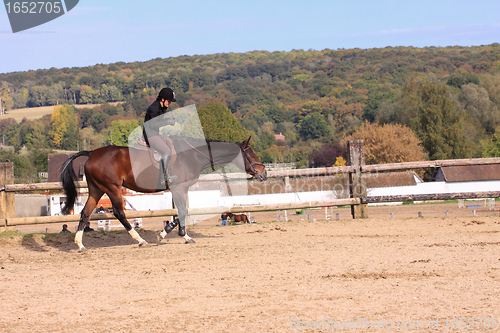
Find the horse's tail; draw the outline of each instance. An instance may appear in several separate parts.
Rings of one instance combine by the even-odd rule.
[[[246,214],[242,214],[245,216],[245,223],[250,223],[250,222],[247,215]]]
[[[61,167],[60,172],[60,179],[62,183],[64,192],[67,198],[64,206],[62,210],[63,215],[69,214],[73,208],[77,197],[77,193],[75,183],[78,179],[74,172],[73,165],[73,161],[77,158],[81,156],[90,156],[90,151],[81,151],[68,158],[65,162]]]

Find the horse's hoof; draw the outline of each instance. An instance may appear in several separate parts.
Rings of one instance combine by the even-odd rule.
[[[186,240],[185,243],[186,244],[195,244],[196,242],[192,239],[188,239],[190,240]]]
[[[143,241],[139,243],[139,247],[145,247],[149,246],[149,243],[147,241]]]
[[[79,248],[78,252],[81,253],[85,253],[87,250],[87,248],[83,247],[81,248]]]
[[[157,242],[158,243],[159,243],[167,236],[167,232],[164,230],[162,230],[162,231],[156,234]]]

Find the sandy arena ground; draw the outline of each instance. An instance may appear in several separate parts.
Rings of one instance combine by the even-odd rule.
[[[30,235],[0,238],[0,332],[268,332],[319,331],[452,332],[463,331],[489,332],[500,330],[500,219],[497,211],[470,216],[470,210],[444,217],[444,209],[438,205],[403,206],[408,215],[390,216],[391,207],[371,209],[371,218],[364,220],[325,220],[276,222],[276,213],[270,213],[255,224],[228,226],[195,226],[187,229],[197,244],[184,244],[183,239],[173,234],[157,245],[155,230],[138,230],[152,245],[141,249],[126,232],[86,233],[83,240],[89,251],[79,254],[73,241],[74,234]],[[417,218],[415,211],[439,211],[442,216]]]

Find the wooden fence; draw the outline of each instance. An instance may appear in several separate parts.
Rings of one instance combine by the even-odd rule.
[[[350,205],[353,218],[368,218],[367,203],[433,200],[465,199],[474,198],[493,198],[500,197],[500,191],[406,195],[400,195],[371,197],[367,197],[364,174],[384,171],[405,170],[451,166],[458,166],[492,164],[500,164],[500,158],[466,159],[426,161],[370,165],[365,165],[363,144],[362,140],[348,141],[348,166],[305,169],[272,171],[268,172],[268,178],[277,178],[311,176],[324,176],[342,174],[349,174],[349,188],[350,198],[324,201],[306,202],[266,205],[236,206],[223,211],[234,213],[272,211],[281,210]],[[13,196],[15,192],[47,190],[62,190],[62,183],[13,184],[13,170],[12,163],[0,163],[0,226],[10,226],[26,224],[35,224],[56,223],[78,221],[81,216],[77,215],[14,218],[14,201]],[[127,212],[127,218],[139,218],[171,216],[177,215],[177,209],[165,209],[167,210]],[[223,208],[198,208],[189,210],[189,215],[220,214]],[[97,220],[105,218],[114,218],[112,214],[96,214],[91,216],[91,220]],[[217,180],[221,176],[215,175],[204,175],[200,177],[200,181]],[[78,182],[77,187],[86,187],[86,182]]]
[[[201,215],[206,215],[210,214],[219,215],[223,212],[236,213],[259,212],[311,208],[331,206],[359,205],[361,202],[359,198],[347,198],[334,200],[290,203],[281,204],[261,205],[236,206],[228,208],[223,207],[205,208],[191,208],[187,211],[190,216]],[[79,221],[81,215],[61,215],[57,216],[49,216],[0,219],[0,226],[30,225],[39,224],[70,222],[74,222]],[[143,211],[128,211],[126,214],[128,219],[137,218],[145,218],[156,217],[173,216],[177,215],[177,209],[163,209],[165,210]],[[109,213],[92,214],[90,220],[115,219],[114,215]]]

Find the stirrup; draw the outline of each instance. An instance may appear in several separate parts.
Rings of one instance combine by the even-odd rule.
[[[162,178],[160,182],[160,184],[165,185],[165,184],[167,185],[171,183],[173,183],[171,182],[177,178],[177,176],[167,176],[166,178]]]

